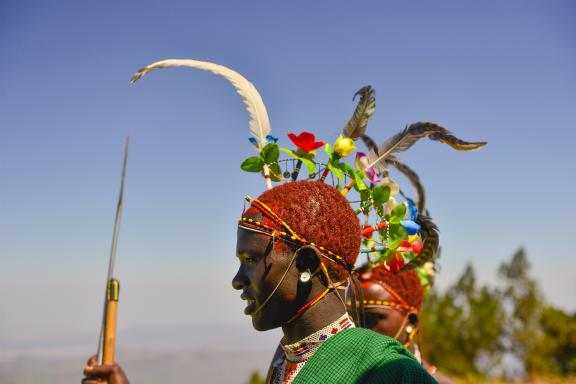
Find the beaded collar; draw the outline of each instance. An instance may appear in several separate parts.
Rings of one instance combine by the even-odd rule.
[[[325,341],[342,330],[354,327],[354,323],[347,313],[340,318],[318,331],[293,344],[283,344],[281,341],[281,346],[285,353],[287,360],[291,362],[300,362],[308,360]]]

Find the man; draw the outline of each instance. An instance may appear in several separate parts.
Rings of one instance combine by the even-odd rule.
[[[366,329],[355,328],[347,313],[345,303],[336,288],[345,282],[351,271],[360,247],[361,233],[358,218],[348,202],[338,190],[322,182],[301,181],[283,184],[265,192],[257,199],[251,199],[250,207],[244,212],[239,222],[237,245],[237,256],[241,264],[231,285],[242,292],[240,297],[248,302],[244,314],[251,316],[254,328],[261,331],[282,327],[284,336],[281,341],[282,350],[273,362],[267,383],[435,383],[433,379],[398,341]],[[85,370],[85,384],[96,384],[98,378],[104,378],[111,384],[124,384],[129,381],[118,366],[95,366],[92,359]]]
[[[418,274],[414,269],[395,274],[390,272],[381,264],[372,269],[365,267],[361,268],[360,278],[365,312],[365,326],[381,334],[395,338],[412,352],[425,369],[440,383],[453,383],[448,377],[438,372],[435,366],[431,365],[423,359],[415,339],[418,329],[420,312],[422,307],[425,289]]]

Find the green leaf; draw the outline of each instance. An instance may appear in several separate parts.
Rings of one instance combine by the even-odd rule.
[[[393,209],[390,215],[390,222],[396,224],[403,220],[406,213],[406,205],[404,204],[399,204]]]
[[[372,192],[372,196],[375,203],[381,205],[385,203],[389,200],[390,194],[390,188],[387,186],[383,187],[381,186],[377,186],[373,188]]]
[[[348,164],[344,162],[340,162],[338,161],[335,165],[345,173],[351,178],[355,178],[354,173],[355,175],[355,170]]]
[[[297,157],[298,156],[300,158],[310,159],[310,160],[314,158],[316,154],[316,151],[314,150],[307,152],[299,148],[298,148],[295,153]]]
[[[260,154],[260,155],[266,164],[270,164],[275,162],[278,160],[279,156],[279,149],[277,144],[275,143],[268,143],[262,150]]]
[[[254,156],[247,158],[241,165],[241,169],[245,171],[252,172],[261,172],[263,168],[264,164],[264,163],[263,159],[259,156]]]
[[[280,151],[284,152],[294,158],[299,159],[299,156],[292,150],[284,148],[279,148]]]
[[[283,148],[279,148],[279,150],[284,152],[294,158],[303,162],[307,168],[309,173],[313,173],[314,172],[316,167],[316,163],[310,158],[301,157],[295,152],[291,150]]]
[[[338,168],[332,165],[330,161],[328,164],[329,171],[330,170],[338,179],[340,184],[343,184],[343,175],[342,171]]]
[[[329,158],[329,162],[333,161],[332,160],[332,156],[333,152],[329,143],[327,143],[324,145],[324,149],[327,154]]]
[[[387,241],[392,242],[393,242],[393,245],[396,244],[395,247],[391,247],[392,249],[396,249],[401,242],[401,241],[405,239],[406,235],[406,233],[403,227],[399,224],[395,224],[391,223],[387,231],[388,237]]]
[[[360,193],[360,196],[362,204],[363,204],[370,199],[371,195],[370,190],[368,189],[364,190],[363,189]]]
[[[278,163],[274,163],[274,164],[269,165],[270,173],[270,177],[272,181],[277,182],[282,180],[282,172],[280,167]]]
[[[359,171],[354,173],[355,183],[355,187],[358,191],[362,191],[367,189],[367,187],[363,180],[363,173]]]
[[[307,168],[309,173],[313,173],[315,171],[316,167],[316,163],[313,161],[308,159],[302,158],[299,159],[305,164]]]

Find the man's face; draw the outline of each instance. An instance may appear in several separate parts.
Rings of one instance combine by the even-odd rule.
[[[241,298],[247,301],[247,305],[244,311],[245,315],[251,315],[253,325],[256,330],[263,331],[279,327],[297,310],[295,296],[297,288],[297,269],[292,267],[276,291],[261,310],[257,311],[268,298],[281,279],[293,255],[278,250],[280,241],[272,242],[272,237],[245,229],[239,227],[237,235],[237,256],[240,262],[240,266],[232,282],[233,287],[238,290],[242,290]]]
[[[365,326],[381,334],[393,337],[398,336],[398,341],[405,343],[408,339],[408,335],[405,330],[399,328],[407,326],[404,323],[406,316],[405,314],[395,309],[382,306],[370,306],[365,309]],[[374,283],[362,283],[363,296],[364,300],[390,300],[390,294],[381,285]]]

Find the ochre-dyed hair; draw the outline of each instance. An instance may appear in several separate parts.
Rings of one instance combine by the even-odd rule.
[[[319,181],[297,181],[283,184],[266,191],[257,199],[268,206],[298,234],[307,240],[325,248],[342,257],[346,263],[353,266],[357,258],[361,242],[361,231],[358,218],[348,201],[337,189]],[[323,258],[324,263],[329,272],[331,278],[334,282],[343,280],[348,277],[348,273],[342,266]],[[265,217],[263,220],[265,224],[277,230],[281,230],[280,226]],[[262,212],[251,206],[246,214],[252,216]]]
[[[419,277],[415,270],[410,270],[399,273],[390,273],[382,264],[369,271],[365,268],[360,268],[361,273],[360,278],[360,282],[382,282],[387,285],[392,289],[404,300],[411,306],[420,310],[423,302],[424,290]]]

